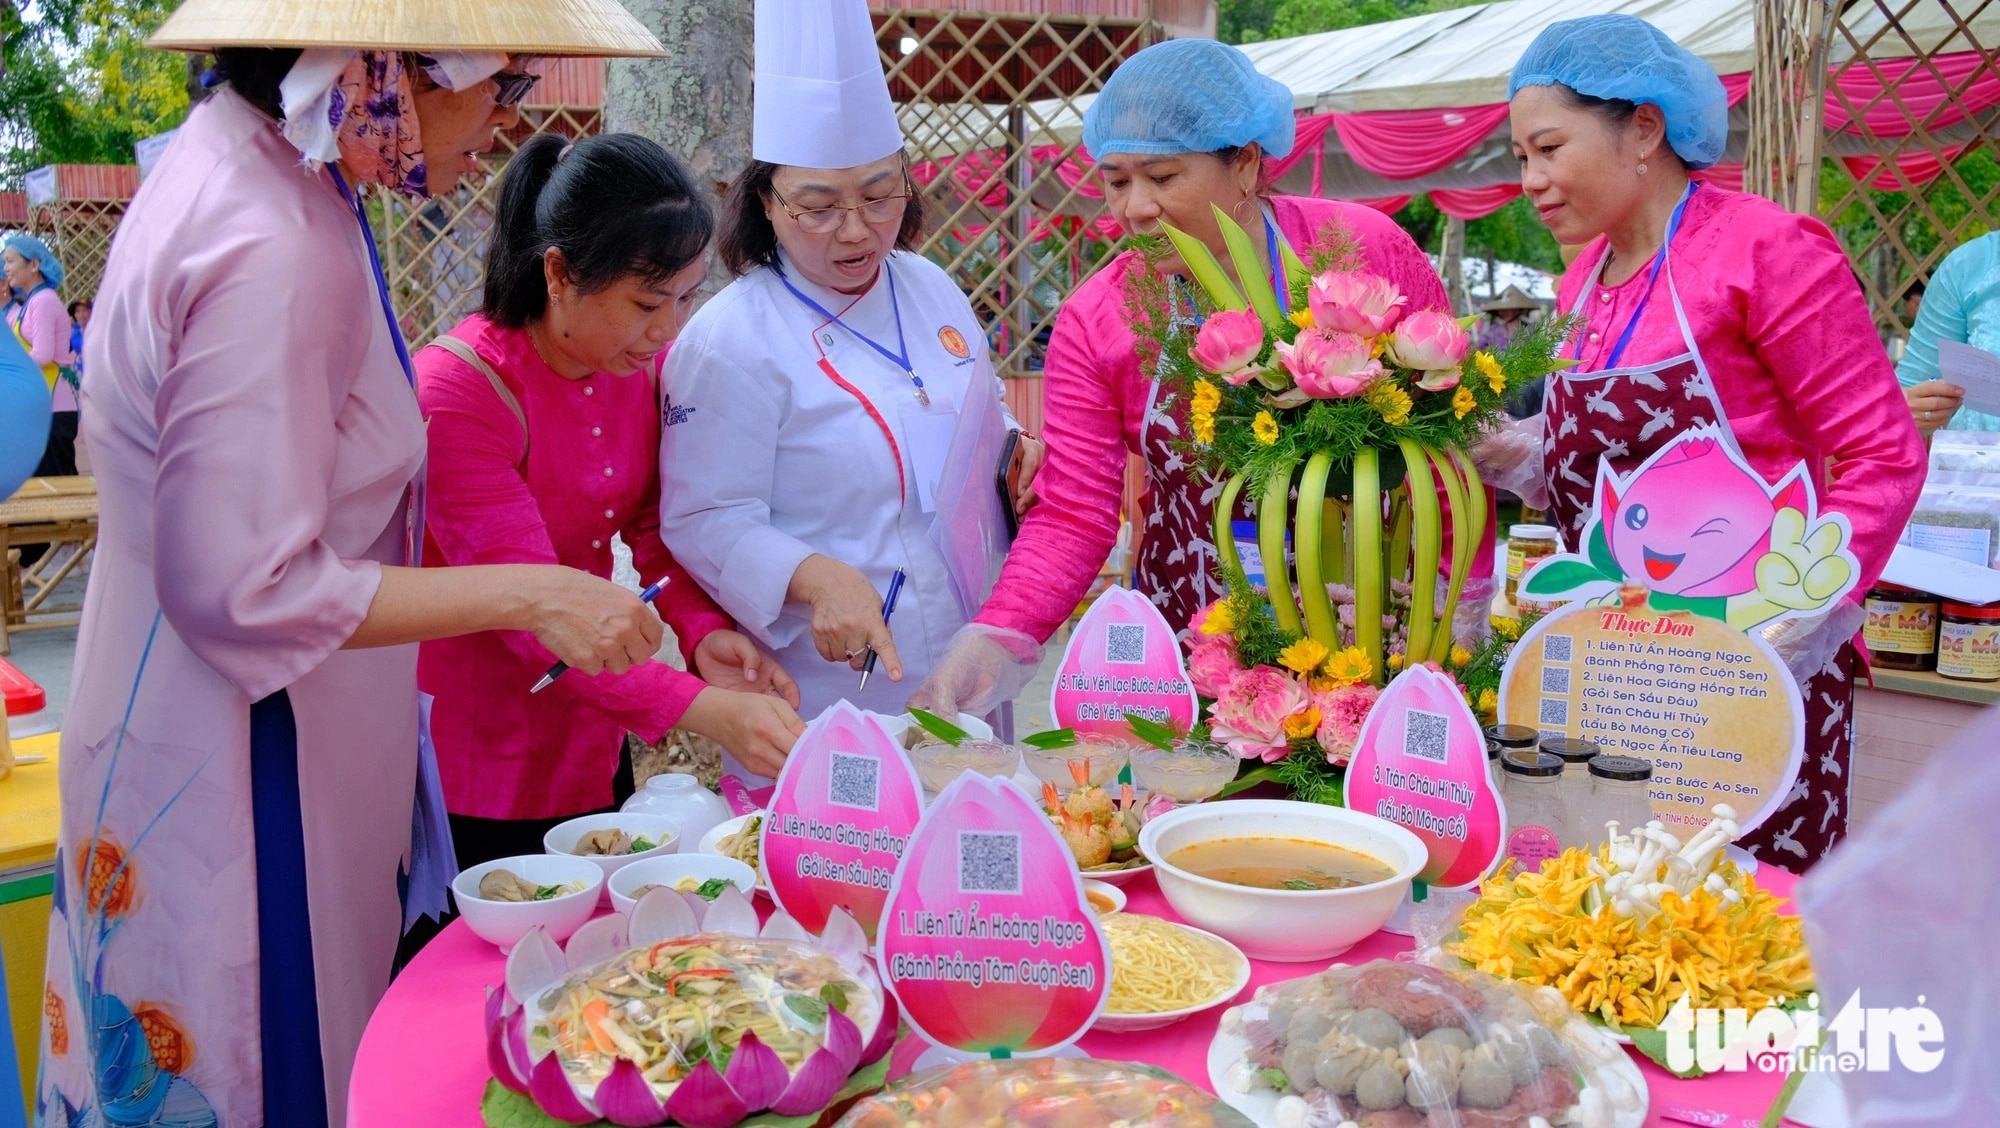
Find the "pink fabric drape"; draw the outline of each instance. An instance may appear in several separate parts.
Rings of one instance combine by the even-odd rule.
[[[1455,163],[1506,120],[1509,106],[1503,104],[1417,110],[1326,114],[1350,157],[1361,167],[1389,180],[1412,179],[1428,175]]]
[[[1895,59],[1869,65],[1849,64],[1826,92],[1824,118],[1827,129],[1858,135],[1869,133],[1882,138],[1906,137],[1919,125],[1927,131],[1947,127],[2000,103],[2000,74],[1980,51],[1944,55],[1928,62],[1915,59]],[[1860,121],[1853,120],[1852,109],[1863,113]]]
[[[1957,158],[1967,146],[1945,146],[1941,155],[1928,151],[1919,151],[1900,154],[1895,157],[1892,169],[1879,158],[1872,156],[1843,157],[1842,161],[1852,176],[1873,191],[1899,191],[1908,186],[1923,187],[1942,175],[1945,164]]]
[[[1495,213],[1523,193],[1519,182],[1509,182],[1488,187],[1469,189],[1434,190],[1429,194],[1433,203],[1447,216],[1469,221]]]

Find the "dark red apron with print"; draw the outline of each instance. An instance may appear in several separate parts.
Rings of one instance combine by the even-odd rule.
[[[1726,432],[1729,425],[1674,289],[1670,257],[1666,258],[1666,283],[1687,351],[1663,362],[1586,372],[1571,368],[1548,379],[1544,416],[1546,429],[1545,470],[1550,486],[1550,517],[1564,535],[1566,547],[1575,549],[1594,507],[1596,471],[1601,457],[1621,474],[1628,473],[1680,432],[1696,425],[1717,424]],[[1851,700],[1857,653],[1850,643],[1804,685],[1805,751],[1798,778],[1780,810],[1738,845],[1788,870],[1801,871],[1820,860],[1846,832],[1852,738]],[[1602,259],[1570,314],[1580,313],[1596,293]]]

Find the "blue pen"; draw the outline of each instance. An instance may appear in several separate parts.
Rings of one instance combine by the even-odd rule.
[[[889,622],[895,608],[906,577],[904,570],[899,568],[894,572],[884,603],[883,617],[885,624]],[[865,691],[870,676],[877,662],[877,655],[872,646],[867,649],[867,654],[861,674],[859,689]]]
[[[549,686],[569,668],[566,662],[557,661],[531,689],[531,694],[538,693]],[[651,604],[662,592],[668,581],[665,577],[644,590],[639,597],[642,603]]]

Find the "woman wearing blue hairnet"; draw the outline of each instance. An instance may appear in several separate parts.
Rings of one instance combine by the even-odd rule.
[[[1172,447],[1185,432],[1187,407],[1156,387],[1153,373],[1142,365],[1128,320],[1126,279],[1143,261],[1127,251],[1086,281],[1061,308],[1046,355],[1044,389],[1047,460],[1034,484],[1040,502],[1028,515],[986,607],[958,635],[913,699],[919,704],[979,714],[1022,682],[1023,662],[1077,607],[1117,539],[1127,452],[1143,457],[1148,479],[1148,515],[1136,565],[1136,583],[1179,632],[1197,610],[1227,593],[1215,579],[1211,504],[1223,484]],[[1302,253],[1330,223],[1343,227],[1360,244],[1368,270],[1392,280],[1414,309],[1448,309],[1443,283],[1412,239],[1380,211],[1341,201],[1268,196],[1264,160],[1289,155],[1294,143],[1293,96],[1285,86],[1260,74],[1243,52],[1211,40],[1174,40],[1149,47],[1118,68],[1085,115],[1084,143],[1097,162],[1110,212],[1127,231],[1157,235],[1166,223],[1201,239],[1226,266],[1232,262],[1212,210],[1220,208],[1251,234],[1264,271],[1285,241]],[[1187,276],[1177,256],[1162,263],[1165,271]]]
[[[1589,520],[1599,459],[1626,473],[1691,426],[1721,427],[1756,470],[1773,483],[1802,461],[1816,473],[1821,508],[1846,515],[1861,573],[1853,601],[1877,578],[1916,501],[1923,474],[1924,450],[1844,253],[1825,225],[1754,196],[1694,183],[1689,173],[1715,164],[1727,142],[1727,97],[1712,67],[1642,20],[1618,14],[1553,23],[1518,62],[1510,83],[1511,131],[1525,192],[1560,243],[1587,245],[1561,281],[1558,308],[1584,321],[1569,353],[1579,365],[1550,379],[1541,423],[1522,442],[1494,441],[1481,451],[1481,462],[1503,471],[1496,483],[1529,496],[1545,492],[1552,517],[1573,542]],[[1857,608],[1852,601],[1814,623],[1789,622],[1771,633],[1804,689],[1806,748],[1797,783],[1743,846],[1795,870],[1815,862],[1845,833]]]
[[[46,448],[36,472],[37,476],[77,474],[75,446],[78,429],[78,406],[74,356],[70,347],[72,321],[57,291],[64,278],[64,267],[41,240],[22,233],[13,233],[0,242],[0,255],[10,293],[6,309],[7,323],[39,368],[52,396],[52,420]],[[23,563],[32,562],[24,552]]]

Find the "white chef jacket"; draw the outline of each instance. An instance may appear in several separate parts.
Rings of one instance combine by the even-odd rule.
[[[943,461],[935,422],[926,428],[909,374],[864,342],[793,296],[773,268],[760,267],[732,283],[697,312],[675,341],[664,368],[660,527],[668,547],[699,583],[797,679],[807,720],[842,698],[868,710],[895,715],[964,620],[930,530],[934,516],[923,505],[918,476]],[[909,358],[937,412],[954,412],[971,395],[1002,396],[982,331],[964,294],[942,269],[919,255],[898,251],[889,258]],[[815,552],[852,565],[885,594],[896,568],[908,574],[890,625],[906,676],[895,684],[879,668],[863,694],[856,671],[820,658],[812,638],[810,605],[786,602],[787,588],[798,565]],[[896,320],[884,275],[859,299],[809,283],[781,257],[786,279],[847,325],[897,352]],[[936,451],[926,465],[917,447]]]

